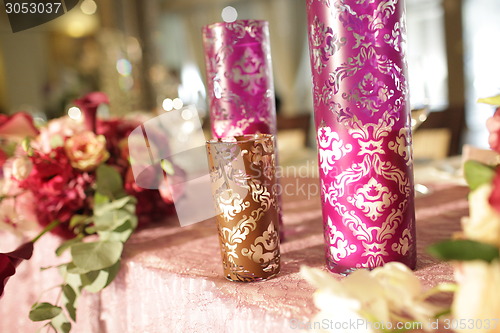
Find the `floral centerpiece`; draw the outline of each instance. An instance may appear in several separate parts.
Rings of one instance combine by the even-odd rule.
[[[84,114],[84,123],[64,117],[49,121],[44,127],[36,128],[30,115],[19,113],[9,117],[0,115],[0,165],[3,175],[0,190],[0,227],[25,236],[30,230],[43,228],[39,235],[10,253],[0,254],[0,296],[9,277],[14,276],[18,263],[31,257],[34,243],[47,232],[55,233],[65,240],[55,252],[59,256],[64,252],[69,252],[70,261],[58,267],[64,280],[59,304],[41,303],[34,304],[29,316],[33,321],[45,321],[58,332],[70,332],[71,323],[76,321],[76,308],[78,297],[83,289],[96,292],[106,287],[114,278],[119,270],[123,246],[135,229],[175,213],[171,195],[165,185],[162,191],[141,188],[136,185],[130,166],[127,137],[141,122],[128,119],[115,119],[101,120],[96,117],[98,105],[108,102],[107,95],[96,91],[74,102]],[[166,147],[164,143],[157,147]]]
[[[488,165],[475,161],[467,161],[464,165],[464,175],[470,188],[469,201],[470,215],[462,219],[462,231],[449,239],[433,245],[427,249],[429,253],[442,260],[453,262],[456,284],[442,283],[429,290],[424,290],[415,274],[401,263],[389,263],[372,271],[358,270],[342,280],[338,280],[330,274],[318,269],[303,266],[301,272],[305,279],[317,288],[313,298],[320,311],[311,322],[317,324],[317,331],[326,332],[401,332],[419,329],[430,331],[446,328],[461,333],[500,333],[500,165]],[[490,147],[500,154],[500,95],[478,101],[497,106],[494,116],[487,120]],[[450,308],[438,308],[430,301],[430,297],[442,292],[453,292],[453,300]]]

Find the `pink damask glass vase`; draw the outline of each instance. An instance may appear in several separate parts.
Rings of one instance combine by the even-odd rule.
[[[275,100],[271,58],[268,22],[259,20],[238,20],[230,23],[223,22],[216,23],[203,27],[203,36],[209,104],[212,135],[216,138],[222,138],[254,134],[277,134]],[[282,225],[282,215],[280,207],[278,211],[279,224]],[[284,239],[282,227],[279,236]],[[279,207],[281,199],[278,195]]]
[[[399,261],[414,269],[416,262],[415,224],[411,137],[405,55],[405,25],[404,4],[402,0],[353,1],[335,0],[307,0],[307,11],[310,55],[312,71],[315,119],[319,157],[320,179],[327,267],[333,272],[345,274],[359,268],[373,268],[391,261]]]
[[[239,20],[231,23],[217,23],[203,27],[203,38],[205,50],[205,58],[212,133],[215,138],[220,138],[248,134],[260,133],[276,135],[276,122],[275,99],[270,51],[269,31],[267,22],[258,20]]]

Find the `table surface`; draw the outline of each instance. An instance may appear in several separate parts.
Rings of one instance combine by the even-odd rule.
[[[292,321],[306,323],[317,311],[312,301],[313,288],[299,275],[300,265],[306,265],[324,269],[324,252],[320,201],[318,193],[307,199],[307,190],[317,191],[318,178],[289,178],[282,183],[294,183],[305,192],[283,197],[284,223],[286,240],[281,246],[282,263],[280,275],[268,281],[252,283],[239,283],[227,281],[223,277],[216,229],[214,219],[186,227],[178,227],[173,220],[136,232],[126,245],[121,271],[114,282],[99,294],[85,293],[78,303],[78,324],[72,332],[151,332],[298,332],[291,326]],[[460,229],[460,217],[467,215],[468,207],[465,187],[451,184],[428,184],[432,193],[416,199],[418,261],[416,273],[426,287],[430,287],[440,282],[453,280],[452,267],[445,263],[440,263],[425,253],[425,248],[430,244],[449,237]],[[58,243],[58,238],[50,236],[36,243],[34,258],[19,267],[19,274],[10,279],[0,303],[0,332],[34,332],[42,325],[28,321],[29,306],[38,298],[41,291],[57,284],[58,276],[54,269],[40,272],[39,267],[53,264],[56,260],[53,252]],[[2,234],[0,250],[15,245],[15,238]],[[56,297],[51,291],[43,295],[41,301],[53,301]]]

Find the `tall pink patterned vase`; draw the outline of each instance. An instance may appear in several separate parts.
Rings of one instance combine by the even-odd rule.
[[[249,134],[277,134],[275,100],[271,58],[268,22],[259,20],[239,20],[229,23],[224,22],[216,23],[203,27],[203,40],[205,52],[205,59],[212,135],[216,138],[232,137]],[[281,208],[278,212],[280,227],[282,224]],[[283,228],[280,228],[280,236],[283,241]],[[277,200],[281,202],[279,195]]]
[[[360,268],[373,268],[391,261],[399,261],[414,269],[416,263],[416,252],[413,171],[407,76],[405,57],[405,17],[403,0],[307,0],[308,32],[313,84],[314,106],[318,148],[326,257],[327,267],[333,272],[346,274]]]

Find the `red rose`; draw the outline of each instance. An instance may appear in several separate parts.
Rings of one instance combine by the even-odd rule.
[[[139,187],[135,182],[131,168],[129,168],[126,174],[124,187],[127,193],[133,196],[137,199],[136,212],[139,222],[139,226],[143,226],[155,221],[159,221],[169,215],[175,212],[175,209],[172,201],[162,197],[159,191],[155,189],[147,189]]]
[[[96,119],[97,109],[99,105],[104,103],[109,104],[109,100],[106,94],[99,92],[91,92],[83,97],[74,101],[74,104],[80,108],[84,115],[84,122],[86,130],[96,133]]]
[[[15,274],[17,266],[21,263],[22,260],[27,260],[31,258],[33,251],[33,242],[28,242],[18,247],[15,251],[8,253],[0,253],[0,298],[3,294],[4,288],[7,281],[11,276]]]
[[[73,215],[80,213],[89,213],[90,208],[87,202],[87,192],[90,192],[91,186],[94,182],[94,178],[90,174],[78,172],[72,168],[69,159],[64,153],[64,147],[59,147],[46,154],[37,152],[31,157],[33,164],[33,168],[28,177],[19,183],[19,187],[29,190],[34,196],[37,203],[36,210],[36,214],[40,225],[45,226],[56,220],[62,223],[51,232],[66,238],[70,238],[74,236],[73,232],[69,228],[69,222]]]
[[[123,177],[125,177],[126,171],[129,165],[127,155],[123,153],[123,142],[127,140],[129,135],[136,127],[140,125],[138,122],[129,120],[114,118],[115,119],[103,120],[98,120],[96,133],[103,135],[106,139],[106,148],[110,155],[107,164],[115,166]]]

